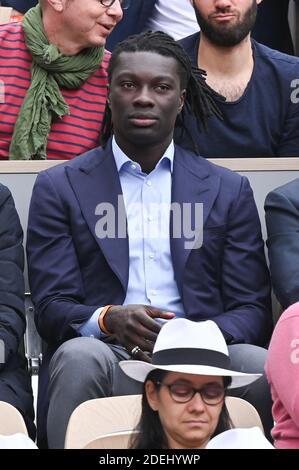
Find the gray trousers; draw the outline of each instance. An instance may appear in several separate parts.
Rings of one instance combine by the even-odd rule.
[[[75,408],[86,400],[110,396],[135,394],[142,393],[142,384],[131,379],[124,374],[118,365],[119,360],[130,358],[128,354],[123,348],[105,343],[97,339],[86,337],[80,337],[68,341],[61,345],[52,358],[49,369],[49,405],[47,425],[48,443],[50,448],[63,448],[66,430],[69,418]],[[264,376],[249,386],[236,389],[230,395],[241,397],[252,403],[258,411],[264,426],[267,437],[270,437],[270,430],[273,424],[271,412],[272,405],[269,387]],[[229,350],[233,369],[244,372],[263,373],[267,350],[253,345],[240,344],[229,346]]]

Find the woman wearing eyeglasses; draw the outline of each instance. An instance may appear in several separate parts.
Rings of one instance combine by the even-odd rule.
[[[131,447],[137,449],[186,449],[205,448],[211,438],[233,427],[225,402],[225,398],[227,389],[247,385],[259,378],[261,374],[247,374],[230,370],[230,363],[227,346],[220,330],[214,322],[208,321],[195,323],[186,319],[174,319],[165,324],[158,335],[153,354],[151,364],[140,361],[128,360],[120,362],[120,366],[125,373],[132,378],[139,381],[144,381],[141,418],[137,427],[138,433],[134,435]],[[250,433],[259,448],[273,447],[262,435],[258,433]]]

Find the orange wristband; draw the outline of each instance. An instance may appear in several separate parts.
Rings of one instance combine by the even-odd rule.
[[[99,316],[99,326],[101,330],[102,331],[106,334],[108,335],[112,335],[112,333],[106,329],[106,328],[104,324],[104,320],[105,316],[110,308],[111,307],[114,305],[106,305],[102,310]]]

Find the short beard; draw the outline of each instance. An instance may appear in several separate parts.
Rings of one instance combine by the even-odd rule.
[[[243,20],[233,26],[229,28],[225,28],[222,26],[216,27],[211,24],[210,21],[205,19],[197,9],[195,6],[195,12],[197,19],[199,25],[202,32],[212,44],[222,47],[233,47],[237,45],[242,42],[251,31],[255,23],[257,14],[257,7],[256,0],[253,0],[251,7],[247,11],[244,16]]]

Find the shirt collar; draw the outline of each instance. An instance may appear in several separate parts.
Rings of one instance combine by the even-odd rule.
[[[123,169],[124,165],[135,163],[139,168],[140,166],[138,163],[131,160],[122,150],[118,145],[115,139],[115,136],[113,136],[112,141],[112,149],[117,168],[118,174]],[[173,170],[174,152],[174,144],[173,139],[157,164],[156,168],[161,165],[162,161],[169,161],[171,174]]]

